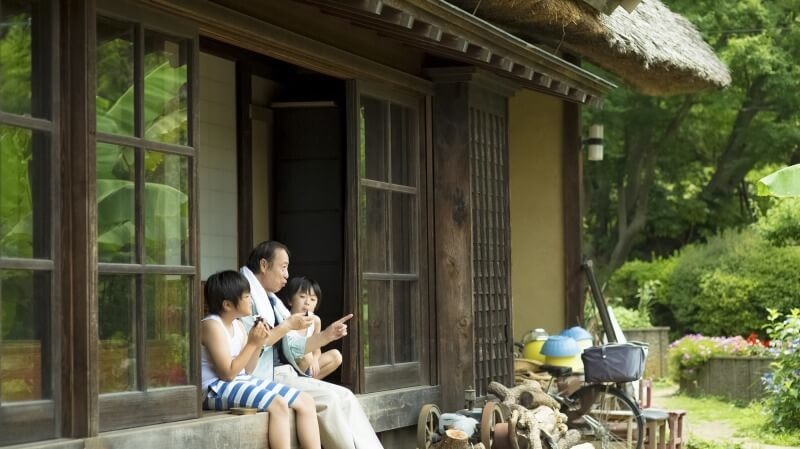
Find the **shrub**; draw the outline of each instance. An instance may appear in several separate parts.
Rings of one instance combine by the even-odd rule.
[[[618,323],[622,329],[651,328],[652,324],[648,315],[643,313],[637,309],[630,309],[620,306],[610,306]]]
[[[777,359],[771,365],[773,369],[771,375],[765,376],[765,382],[768,392],[767,405],[771,412],[770,416],[772,423],[778,430],[785,431],[794,430],[800,428],[800,367],[800,309],[793,309],[789,314],[783,315],[774,310],[770,310],[768,333],[772,339],[771,346]]]
[[[668,351],[668,366],[670,377],[676,382],[695,382],[697,374],[697,369],[706,363],[712,356],[733,356],[766,355],[770,351],[757,340],[749,340],[740,336],[730,337],[709,337],[698,334],[690,334],[670,344]]]
[[[776,246],[800,245],[800,198],[784,198],[775,201],[774,205],[753,225],[757,232],[767,241]]]
[[[659,258],[648,262],[647,261],[635,260],[626,263],[613,273],[608,282],[607,291],[609,296],[617,297],[621,298],[625,307],[632,308],[637,308],[639,304],[639,295],[647,282],[657,281],[662,285],[668,277],[675,266],[676,258]],[[659,300],[659,290],[653,291],[655,303]]]
[[[711,335],[745,335],[755,331],[763,332],[763,325],[767,320],[767,306],[786,311],[796,304],[795,299],[800,293],[800,246],[773,247],[752,230],[746,229],[741,231],[729,231],[710,239],[706,244],[688,245],[676,257],[675,264],[659,295],[668,309],[655,309],[653,317],[656,324],[668,325],[681,334],[694,332]]]

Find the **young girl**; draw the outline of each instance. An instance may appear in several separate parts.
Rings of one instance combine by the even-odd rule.
[[[295,277],[290,279],[280,293],[281,298],[293,314],[298,313],[305,313],[314,318],[314,325],[304,330],[293,331],[308,337],[320,332],[321,328],[321,321],[319,317],[313,314],[321,301],[321,289],[318,283],[312,279],[305,277]],[[323,353],[319,350],[306,354],[302,358],[297,360],[298,367],[312,377],[318,379],[323,379],[337,369],[342,364],[342,355],[338,350],[332,349]]]
[[[303,449],[321,449],[315,403],[309,395],[284,385],[254,378],[248,375],[255,367],[262,348],[273,344],[281,337],[269,331],[263,322],[257,322],[247,335],[239,318],[250,315],[252,310],[249,282],[237,271],[222,271],[209,277],[205,286],[205,300],[210,314],[202,320],[201,327],[202,350],[201,355],[202,383],[206,396],[203,404],[205,409],[227,410],[233,407],[250,407],[269,412],[268,429],[269,447],[273,449],[290,449],[290,427],[289,418],[290,408],[296,412],[297,437]]]

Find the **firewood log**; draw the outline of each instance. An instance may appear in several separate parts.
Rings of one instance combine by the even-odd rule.
[[[463,431],[455,429],[448,429],[440,442],[436,443],[431,446],[431,449],[486,449],[482,443],[478,443],[472,446],[469,441],[469,436]]]

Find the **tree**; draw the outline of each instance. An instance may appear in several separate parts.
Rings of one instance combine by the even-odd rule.
[[[604,111],[587,111],[587,120],[606,124],[607,161],[586,166],[586,190],[588,207],[586,225],[587,246],[595,258],[606,263],[606,275],[633,256],[646,258],[669,254],[688,243],[705,239],[722,229],[742,226],[754,220],[753,184],[747,182],[749,173],[776,164],[783,164],[800,156],[800,94],[796,88],[800,67],[800,0],[767,1],[763,0],[702,2],[674,0],[668,6],[692,20],[731,69],[733,80],[731,87],[721,91],[666,98],[649,98],[622,88],[609,95]]]

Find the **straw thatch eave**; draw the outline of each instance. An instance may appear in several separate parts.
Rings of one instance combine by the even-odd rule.
[[[658,0],[643,0],[631,14],[619,7],[610,15],[602,14],[580,0],[450,0],[451,2],[524,38],[534,41],[546,41],[561,49],[578,54],[587,60],[617,75],[638,91],[652,95],[669,95],[694,92],[727,86],[730,82],[730,75],[727,68],[688,20],[670,10]]]

